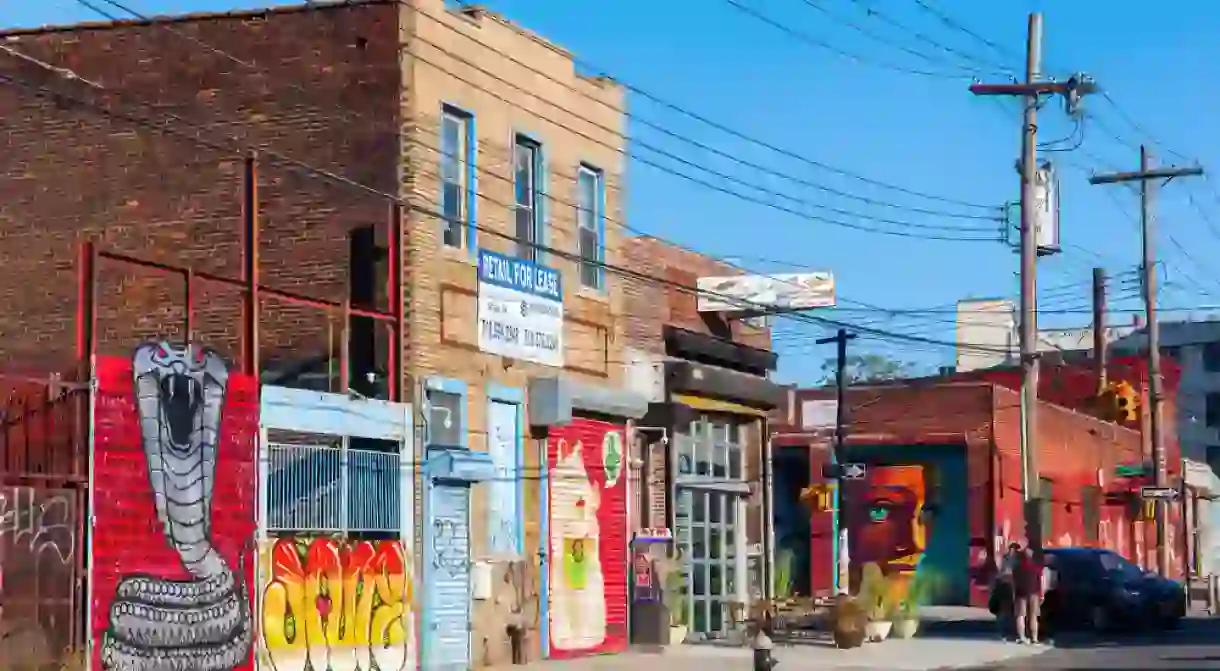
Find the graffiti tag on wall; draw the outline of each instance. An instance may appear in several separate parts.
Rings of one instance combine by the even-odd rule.
[[[0,490],[0,541],[6,541],[7,548],[21,550],[37,560],[45,555],[47,559],[68,565],[75,555],[76,527],[75,505],[70,494],[36,489],[31,487],[8,487]]]
[[[98,361],[98,403],[95,438],[95,515],[93,597],[98,648],[94,662],[114,670],[175,669],[187,671],[223,671],[249,667],[253,638],[249,584],[253,569],[249,548],[254,528],[254,437],[257,425],[257,390],[252,379],[231,376],[222,358],[210,349],[148,343],[137,348],[132,360],[106,359]]]
[[[410,554],[399,541],[340,541],[327,538],[302,539],[282,538],[270,546],[270,580],[264,591],[262,618],[264,641],[271,664],[278,671],[309,669],[313,671],[402,671],[414,657],[411,633],[413,593]]]

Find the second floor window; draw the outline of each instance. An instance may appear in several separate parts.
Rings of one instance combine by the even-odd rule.
[[[1212,392],[1205,395],[1205,425],[1210,428],[1220,428],[1220,393]]]
[[[533,260],[537,258],[537,247],[540,241],[539,189],[538,176],[540,165],[540,145],[523,136],[517,136],[514,149],[515,217],[515,235],[518,249],[517,256],[522,259]]]
[[[578,170],[578,194],[577,211],[578,239],[580,259],[580,273],[582,286],[601,290],[603,277],[602,260],[602,221],[604,205],[603,201],[602,172],[588,166],[581,165]]]
[[[1203,348],[1203,366],[1205,371],[1211,373],[1220,372],[1220,342],[1214,342],[1210,343],[1206,343]]]
[[[470,214],[472,145],[470,136],[471,116],[447,107],[442,113],[441,130],[441,211],[444,216],[443,241],[445,245],[460,248],[466,244],[466,232]]]

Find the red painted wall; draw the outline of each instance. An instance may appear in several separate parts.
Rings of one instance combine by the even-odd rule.
[[[628,530],[624,426],[588,419],[577,419],[567,425],[552,430],[548,439],[548,498],[550,562],[549,601],[550,658],[569,659],[594,654],[626,651],[628,644],[627,618],[628,600]],[[597,546],[597,570],[584,564],[583,552],[591,535]],[[577,542],[582,550],[574,550]]]
[[[216,588],[223,591],[224,576],[200,582],[192,578],[178,552],[170,547],[156,511],[136,407],[131,360],[124,358],[99,358],[97,365],[98,392],[95,413],[94,473],[94,511],[92,595],[93,668],[121,668],[117,662],[106,663],[107,639],[118,640],[115,648],[146,660],[163,660],[155,668],[212,669],[221,645],[241,660],[234,668],[251,668],[253,585],[256,557],[254,544],[257,476],[255,450],[258,422],[258,387],[253,378],[230,373],[220,423],[210,525],[211,545],[231,570],[235,585],[216,610],[228,613],[226,621],[210,618],[203,610],[216,602],[195,592]],[[185,615],[199,618],[187,628],[148,624],[136,602],[160,599],[177,600]],[[161,634],[162,642],[139,645],[138,629]],[[220,631],[205,643],[200,635]],[[143,576],[149,581],[142,584],[128,580]]]

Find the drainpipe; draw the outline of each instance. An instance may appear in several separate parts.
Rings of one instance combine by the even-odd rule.
[[[762,446],[763,454],[762,465],[763,483],[764,547],[763,593],[765,599],[770,600],[775,598],[773,581],[772,577],[775,563],[775,546],[773,472],[773,437],[768,434]],[[761,420],[761,424],[766,428],[766,420]]]

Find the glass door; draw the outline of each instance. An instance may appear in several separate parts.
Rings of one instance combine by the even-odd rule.
[[[687,588],[688,622],[692,631],[701,633],[713,638],[724,635],[726,628],[726,613],[728,604],[736,599],[737,529],[737,494],[694,488],[684,488],[679,491],[677,512],[678,542],[682,553]]]

